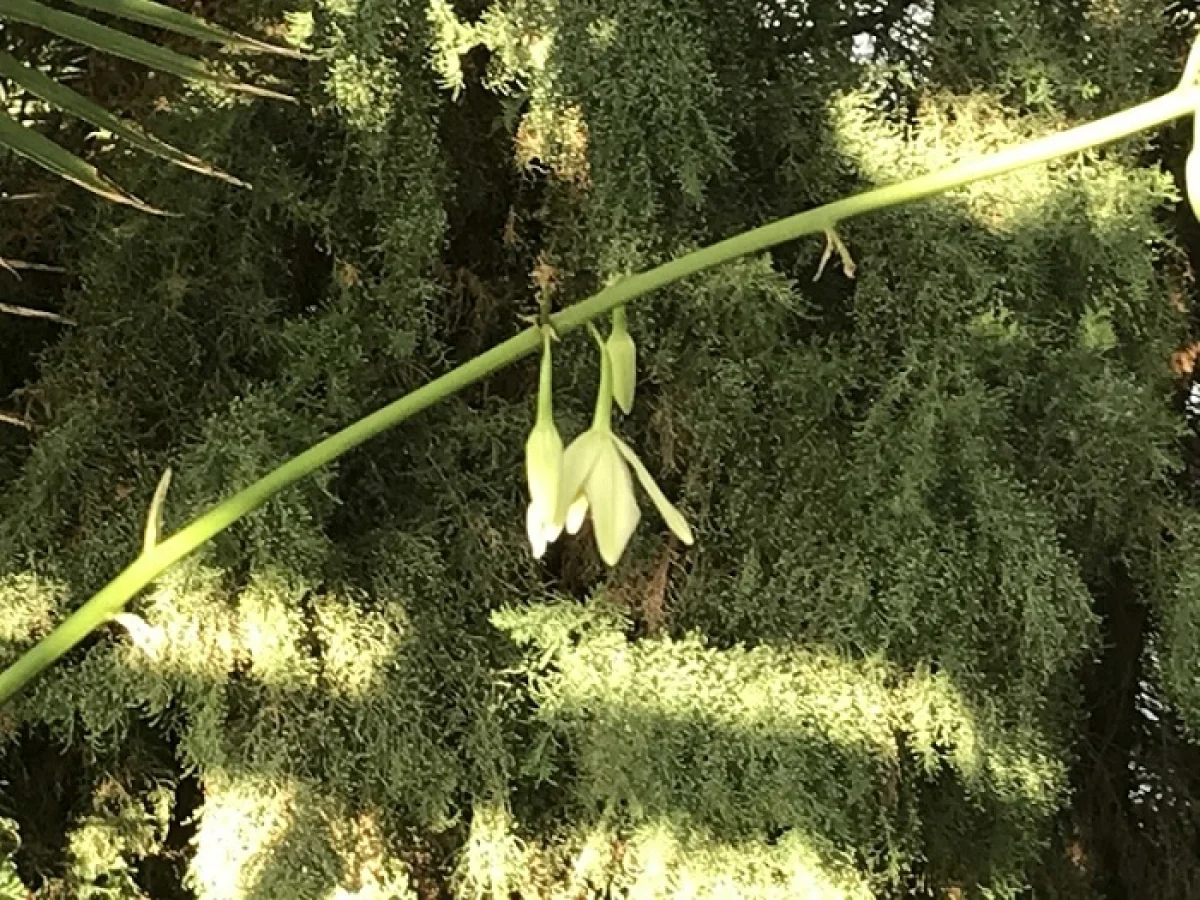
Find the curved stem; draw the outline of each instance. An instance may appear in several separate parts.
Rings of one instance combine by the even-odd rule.
[[[920,200],[982,180],[1106,144],[1193,113],[1200,100],[1200,88],[1184,85],[1153,100],[1088,124],[893,185],[871,190],[742,233],[623,280],[549,317],[556,332],[570,331],[641,296],[693,274],[800,237],[824,232],[844,219]],[[542,330],[535,325],[316,444],[204,514],[142,555],[0,675],[0,704],[121,610],[127,602],[164,571],[287,487],[373,437],[447,397],[536,351],[542,343]]]

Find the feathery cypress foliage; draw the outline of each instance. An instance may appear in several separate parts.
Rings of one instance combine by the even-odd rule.
[[[1018,896],[1031,888],[1088,897],[1108,871],[1086,797],[1094,660],[1128,610],[1153,609],[1147,688],[1185,722],[1196,721],[1195,553],[1167,361],[1183,335],[1181,258],[1164,214],[1178,197],[1149,137],[850,224],[842,231],[858,266],[853,280],[834,265],[814,283],[821,247],[813,240],[695,278],[629,310],[641,370],[637,406],[622,426],[697,528],[697,546],[684,550],[658,525],[641,528],[620,568],[608,573],[586,542],[557,547],[535,564],[522,538],[521,458],[537,367],[521,367],[438,407],[253,514],[133,604],[137,618],[100,635],[0,712],[0,833],[22,841],[0,878],[68,896],[157,897],[164,882],[204,900],[281,897],[732,897]],[[561,304],[636,269],[764,220],[1050,131],[1151,96],[1177,71],[1170,20],[1141,2],[883,4],[871,14],[856,4],[530,0],[484,3],[319,0],[311,9],[311,48],[326,55],[295,108],[194,98],[160,123],[256,186],[240,193],[132,158],[113,162],[121,184],[184,215],[166,222],[95,204],[77,210],[66,310],[80,325],[46,351],[29,386],[42,431],[4,447],[0,519],[0,663],[6,663],[124,564],[138,545],[142,511],[166,465],[178,474],[165,508],[168,529],[333,429],[509,334],[541,292]],[[23,769],[51,747],[73,761],[64,841],[46,841]],[[575,337],[556,348],[559,424],[572,435],[586,427],[595,383],[593,347]],[[1180,849],[1180,870],[1155,896],[1183,896],[1198,862]]]

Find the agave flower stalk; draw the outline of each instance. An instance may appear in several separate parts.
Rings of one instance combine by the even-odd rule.
[[[760,226],[622,280],[550,317],[556,332],[563,334],[657,289],[728,262],[804,236],[819,234],[842,220],[908,204],[958,188],[1103,145],[1174,120],[1194,115],[1200,103],[1200,91],[1189,78],[1167,93],[1104,118],[897,183],[876,188]],[[544,340],[538,329],[529,328],[326,438],[213,507],[141,555],[0,674],[0,705],[123,609],[130,600],[168,569],[285,489],[376,436],[538,350]],[[572,483],[585,480],[575,473]]]

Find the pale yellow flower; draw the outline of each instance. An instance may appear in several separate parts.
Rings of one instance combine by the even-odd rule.
[[[612,327],[606,346],[612,366],[612,388],[613,396],[617,404],[626,415],[632,411],[635,393],[637,373],[636,346],[628,330],[626,312],[623,305],[614,309],[612,315]]]
[[[534,557],[542,558],[549,543],[555,541],[562,530],[562,521],[557,515],[564,458],[564,444],[553,420],[552,385],[551,333],[547,328],[544,333],[539,383],[537,419],[526,443],[525,452],[526,473],[530,496],[526,517],[527,532]]]
[[[694,538],[686,519],[668,500],[633,450],[611,431],[612,389],[612,363],[606,345],[601,342],[601,383],[592,427],[573,441],[565,451],[555,522],[564,523],[570,533],[576,533],[590,511],[598,549],[603,560],[612,567],[617,564],[642,516],[634,493],[631,469],[674,534],[687,545],[693,544]]]

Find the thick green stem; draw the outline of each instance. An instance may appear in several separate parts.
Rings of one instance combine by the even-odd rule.
[[[735,236],[619,282],[550,317],[557,332],[568,332],[642,295],[696,273],[804,236],[822,233],[844,219],[920,200],[984,179],[1109,143],[1192,113],[1200,101],[1200,89],[1185,85],[1154,100],[1091,123],[898,184],[864,192]],[[398,400],[325,439],[209,511],[137,559],[54,630],[0,675],[0,703],[5,701],[123,608],[127,602],[168,568],[282,490],[374,436],[538,349],[543,333],[535,325]]]

